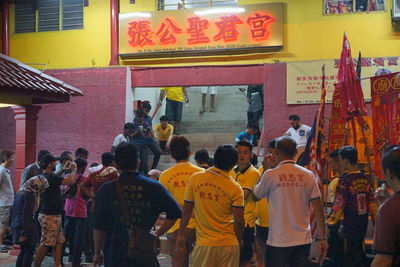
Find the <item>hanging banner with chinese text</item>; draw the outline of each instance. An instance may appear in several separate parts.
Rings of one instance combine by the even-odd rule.
[[[327,93],[326,100],[327,104],[331,102],[335,83],[337,83],[337,78],[339,60],[323,60],[296,62],[287,62],[287,104],[316,104],[320,102],[322,77],[320,74],[321,65],[325,64],[326,68],[326,87]],[[385,68],[392,72],[396,72],[400,71],[400,57],[380,57],[378,58],[362,58],[362,78],[373,77],[378,69]],[[362,87],[365,100],[367,101],[371,101],[371,90],[370,79],[362,79]],[[354,57],[355,65],[357,64],[357,59]]]
[[[372,99],[371,103],[373,123],[374,143],[375,165],[377,170],[377,174],[382,178],[381,167],[381,156],[387,146],[398,144],[400,143],[400,102],[399,98],[400,90],[400,72],[396,73],[384,75],[371,78],[371,95]]]
[[[136,57],[158,54],[158,56],[176,54],[174,53],[192,54],[202,52],[212,52],[219,53],[231,50],[267,49],[268,48],[276,50],[283,47],[283,3],[244,5],[230,7],[220,7],[174,10],[151,12],[139,12],[119,14],[119,56]]]

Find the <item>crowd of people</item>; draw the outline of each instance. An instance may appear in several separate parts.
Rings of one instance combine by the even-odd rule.
[[[358,169],[358,153],[355,147],[346,146],[329,154],[332,170],[337,176],[330,187],[334,201],[331,213],[325,217],[321,192],[317,179],[312,172],[295,162],[310,131],[308,126],[301,124],[298,115],[289,116],[291,127],[284,135],[268,142],[262,164],[258,165],[257,158],[252,151],[256,126],[251,125],[236,138],[233,145],[222,145],[217,148],[212,159],[204,148],[194,154],[195,165],[191,160],[192,153],[189,140],[181,135],[173,135],[173,127],[164,115],[153,129],[148,113],[151,108],[147,106],[147,111],[137,110],[134,123],[125,123],[123,133],[115,137],[111,151],[102,153],[101,164],[93,163],[88,167],[88,150],[79,147],[74,154],[65,150],[58,159],[46,150],[39,151],[37,161],[27,166],[22,173],[20,189],[15,195],[9,170],[14,160],[14,151],[6,150],[0,151],[0,250],[5,253],[9,248],[3,241],[11,230],[13,242],[21,247],[16,266],[40,266],[46,255],[53,255],[55,267],[63,266],[63,254],[75,266],[81,266],[83,261],[106,266],[158,266],[159,238],[165,234],[173,266],[272,266],[400,266],[400,146],[388,147],[382,157],[382,164],[384,184],[375,193],[371,178]],[[370,220],[374,226],[373,250],[376,254],[373,262],[365,254],[364,241]],[[169,153],[176,163],[167,170],[156,170],[160,154]],[[152,169],[148,172],[148,149],[155,154]],[[314,241],[317,248],[315,258],[310,258],[310,247]]]

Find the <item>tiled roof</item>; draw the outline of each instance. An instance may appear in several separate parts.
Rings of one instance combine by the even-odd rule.
[[[30,91],[33,95],[35,92],[56,94],[60,95],[81,96],[84,94],[80,90],[44,73],[7,56],[0,54],[0,88],[8,88],[16,90],[20,89],[26,91]]]

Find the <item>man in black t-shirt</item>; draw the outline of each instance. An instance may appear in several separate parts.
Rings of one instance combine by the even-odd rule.
[[[63,201],[60,188],[61,185],[70,185],[74,182],[76,174],[76,165],[73,161],[70,166],[72,172],[65,178],[63,178],[54,174],[56,164],[56,160],[52,155],[48,154],[40,160],[40,165],[43,170],[43,176],[47,179],[49,186],[46,191],[41,194],[40,203],[41,205],[39,209],[39,220],[42,230],[40,244],[37,250],[34,265],[36,267],[40,267],[43,260],[47,252],[47,247],[54,247],[54,263],[56,267],[61,267],[61,257],[63,245],[65,242],[65,238],[62,227]]]
[[[129,144],[123,144],[117,147],[115,154],[115,158],[117,166],[121,174],[118,179],[109,182],[102,185],[96,196],[95,204],[93,228],[94,228],[95,252],[93,260],[95,267],[102,261],[102,250],[104,253],[104,261],[105,267],[116,266],[120,267],[135,266],[159,266],[156,255],[140,258],[128,258],[127,254],[128,242],[128,231],[122,213],[116,190],[116,183],[120,183],[126,203],[129,215],[129,223],[148,231],[153,227],[158,217],[162,212],[166,212],[166,220],[155,233],[157,237],[165,233],[168,229],[172,227],[177,219],[181,217],[181,211],[179,205],[161,184],[144,176],[137,172],[138,164],[138,149],[135,145]]]

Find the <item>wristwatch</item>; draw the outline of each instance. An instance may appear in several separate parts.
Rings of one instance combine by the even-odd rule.
[[[322,237],[317,237],[316,236],[315,241],[319,242],[317,241],[325,241],[328,239],[326,237],[320,238]]]

